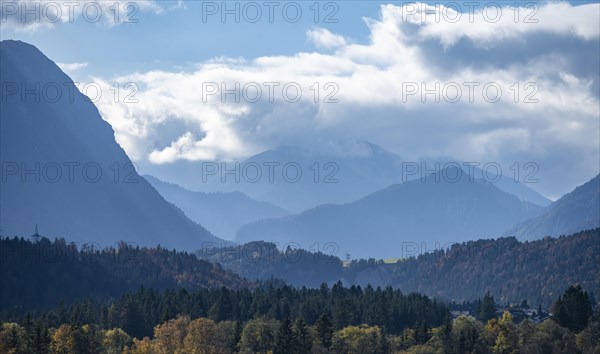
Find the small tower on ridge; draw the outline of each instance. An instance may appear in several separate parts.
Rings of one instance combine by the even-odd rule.
[[[40,240],[42,236],[38,233],[38,225],[36,224],[35,228],[35,232],[31,237],[36,243]]]

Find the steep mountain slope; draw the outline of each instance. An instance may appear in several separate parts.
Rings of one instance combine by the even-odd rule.
[[[159,244],[170,248],[197,249],[205,242],[217,242],[221,241],[199,225],[191,221],[178,209],[166,201],[142,178],[136,173],[127,155],[115,141],[113,129],[101,117],[93,103],[77,90],[69,77],[33,46],[19,41],[1,41],[0,46],[0,70],[4,97],[0,110],[0,144],[2,171],[0,202],[0,227],[4,235],[30,235],[37,223],[44,235],[51,237],[62,236],[71,241],[90,242],[106,245],[122,240],[141,245],[155,246]]]
[[[510,225],[536,215],[541,208],[537,205],[521,201],[513,195],[509,194],[482,180],[472,179],[460,169],[451,167],[430,175],[423,180],[415,180],[391,186],[352,203],[341,205],[323,205],[297,215],[271,220],[258,221],[242,227],[238,233],[237,240],[243,242],[258,240],[299,243],[301,247],[307,248],[316,242],[322,245],[328,242],[336,243],[341,254],[349,253],[354,257],[398,257],[405,247],[426,247],[427,251],[451,243],[498,235]]]
[[[175,184],[168,183],[148,175],[143,176],[166,200],[181,208],[184,213],[194,221],[204,226],[215,235],[230,240],[234,238],[237,231],[243,225],[260,219],[275,218],[285,216],[288,212],[272,204],[255,200],[240,192],[221,192],[207,193],[190,191]]]
[[[600,227],[600,175],[597,176],[562,197],[544,209],[542,214],[534,218],[525,221],[512,228],[505,234],[517,236],[520,239],[531,240],[546,236],[556,236],[568,234],[587,229]]]

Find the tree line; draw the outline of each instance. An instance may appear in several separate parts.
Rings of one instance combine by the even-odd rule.
[[[155,326],[179,315],[185,315],[192,318],[205,317],[216,322],[229,321],[243,322],[263,317],[281,321],[287,318],[292,319],[303,318],[309,325],[313,325],[322,315],[327,315],[335,329],[340,329],[350,325],[368,324],[384,327],[391,333],[400,333],[403,329],[420,325],[431,327],[439,325],[449,313],[447,305],[416,293],[406,294],[390,287],[384,289],[368,286],[363,289],[359,286],[344,287],[340,281],[331,287],[324,284],[317,289],[296,288],[285,285],[264,284],[256,289],[203,288],[193,291],[168,289],[163,291],[147,288],[140,288],[135,292],[125,294],[112,303],[97,303],[90,299],[67,306],[62,302],[56,307],[50,310],[33,312],[31,316],[42,321],[50,327],[57,327],[66,323],[90,324],[98,325],[102,328],[121,328],[131,336],[139,338],[152,335]],[[22,322],[24,315],[16,311],[6,311],[2,317],[8,321]]]
[[[26,353],[90,353],[94,354],[107,353],[139,354],[156,353],[269,353],[276,354],[331,353],[372,354],[381,353],[507,353],[552,353],[577,354],[600,353],[600,311],[593,312],[589,295],[578,286],[570,286],[553,305],[554,317],[541,323],[534,323],[527,319],[515,324],[510,312],[494,313],[494,298],[488,293],[481,302],[479,318],[462,315],[452,320],[444,308],[432,301],[426,301],[418,295],[401,296],[384,306],[388,313],[404,302],[407,310],[416,305],[416,312],[443,310],[428,322],[427,316],[419,316],[397,328],[391,328],[375,314],[381,305],[366,306],[362,317],[351,323],[342,322],[333,307],[327,305],[312,323],[306,320],[299,306],[292,306],[286,311],[286,304],[278,301],[289,296],[298,300],[312,297],[330,304],[339,296],[357,300],[365,300],[371,296],[375,303],[383,301],[385,294],[394,296],[389,290],[345,288],[337,284],[330,289],[323,287],[312,294],[300,289],[287,288],[254,290],[262,296],[275,296],[273,304],[278,304],[265,313],[259,312],[244,320],[240,318],[235,306],[227,307],[228,313],[214,303],[210,304],[208,312],[198,316],[193,312],[199,310],[189,303],[180,306],[178,314],[154,324],[149,334],[132,335],[133,327],[128,332],[126,326],[138,323],[128,308],[137,305],[136,315],[150,296],[158,296],[168,301],[184,300],[194,293],[168,291],[161,294],[144,289],[124,297],[113,307],[90,307],[96,311],[120,312],[125,326],[121,328],[112,323],[109,316],[85,317],[79,306],[73,305],[67,313],[69,318],[62,323],[56,318],[60,309],[51,310],[35,319],[28,313],[15,322],[0,323],[0,352],[17,354]],[[215,295],[215,300],[227,295],[222,288]],[[229,292],[229,301],[237,298],[235,292]],[[134,323],[126,322],[131,315]],[[283,310],[277,310],[283,304]]]
[[[156,289],[214,287],[226,286],[230,288],[253,287],[255,284],[229,271],[224,271],[220,265],[201,260],[192,254],[170,250],[160,247],[152,248],[140,247],[122,242],[114,246],[101,249],[92,245],[77,245],[58,238],[53,241],[42,237],[37,243],[23,238],[0,238],[0,310],[15,309],[24,312],[55,307],[61,299],[68,303],[89,298],[97,302],[112,301],[123,293],[134,291],[142,285]]]
[[[571,235],[526,242],[520,242],[514,237],[471,241],[449,245],[440,245],[425,254],[405,254],[394,263],[371,259],[352,260],[345,265],[339,257],[298,249],[277,250],[276,244],[258,241],[213,252],[209,250],[197,251],[199,258],[212,261],[249,279],[261,279],[280,278],[290,285],[317,287],[323,282],[330,283],[343,278],[350,284],[365,286],[368,282],[375,286],[392,286],[408,292],[417,292],[458,302],[475,300],[488,290],[494,293],[498,301],[504,303],[519,303],[524,300],[531,304],[540,305],[548,308],[567,284],[580,284],[583,288],[596,294],[600,294],[600,227]],[[415,244],[416,250],[423,246]],[[398,247],[403,243],[399,239]]]

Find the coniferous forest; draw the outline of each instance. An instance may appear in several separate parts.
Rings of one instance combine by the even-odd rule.
[[[223,288],[190,292],[185,290],[160,292],[143,288],[133,293],[127,293],[111,304],[100,305],[88,300],[67,306],[61,302],[56,308],[34,314],[5,315],[0,327],[0,352],[5,353],[357,353],[600,353],[600,317],[597,309],[594,314],[589,295],[578,286],[571,286],[558,298],[553,307],[555,317],[536,323],[528,319],[515,323],[510,311],[498,313],[492,296],[488,294],[480,303],[478,317],[462,315],[452,318],[447,306],[418,294],[403,295],[399,290],[353,287],[345,288],[339,283],[330,288],[324,285],[317,289],[297,289],[286,286],[235,290]]]
[[[500,302],[518,302],[525,300],[532,304],[549,307],[564,289],[566,284],[579,283],[586,289],[600,295],[600,227],[561,237],[547,237],[539,240],[522,242],[513,237],[479,240],[453,244],[448,247],[415,254],[415,252],[393,262],[371,259],[352,260],[345,265],[339,257],[300,249],[279,250],[275,244],[259,241],[214,251],[209,249],[197,253],[200,258],[209,260],[250,279],[261,279],[280,278],[293,285],[318,287],[321,282],[333,283],[338,279],[345,279],[347,283],[359,285],[388,286],[458,301],[471,300],[481,296],[490,289]],[[420,245],[413,243],[418,251]]]
[[[309,288],[288,285],[281,279],[250,281],[187,253],[162,249],[142,248],[121,244],[114,248],[77,247],[60,239],[53,241],[42,239],[37,243],[20,238],[2,239],[2,298],[0,336],[0,353],[379,353],[600,353],[600,320],[594,296],[578,285],[566,286],[549,308],[538,306],[530,309],[526,301],[516,306],[500,303],[491,292],[461,303],[428,297],[417,293],[405,293],[399,288],[352,285],[345,287],[341,281]],[[27,286],[18,285],[25,279]]]

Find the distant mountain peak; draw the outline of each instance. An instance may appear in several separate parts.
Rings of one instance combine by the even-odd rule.
[[[367,158],[379,154],[391,154],[389,151],[378,145],[362,139],[343,139],[339,140],[325,140],[316,142],[311,145],[304,146],[292,145],[280,145],[265,152],[291,154],[301,154],[305,156],[324,156],[344,158]]]

